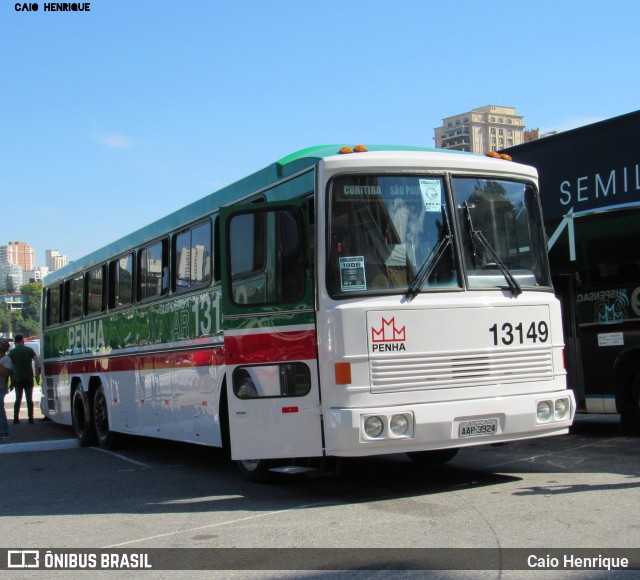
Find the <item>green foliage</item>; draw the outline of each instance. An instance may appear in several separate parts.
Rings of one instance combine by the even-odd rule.
[[[40,330],[40,305],[42,286],[40,282],[24,284],[21,288],[21,292],[24,296],[25,300],[22,311],[10,312],[4,304],[0,309],[0,331],[27,336],[35,336],[39,335]]]

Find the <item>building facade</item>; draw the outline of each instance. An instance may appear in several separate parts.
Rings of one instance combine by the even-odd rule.
[[[443,126],[435,128],[435,144],[437,148],[472,152],[484,154],[524,143],[524,125],[523,116],[518,115],[515,108],[495,105],[487,105],[464,113],[443,119]]]
[[[55,250],[45,250],[45,256],[46,266],[49,270],[49,272],[53,272],[67,265],[68,263],[68,257]]]
[[[9,242],[7,243],[9,244],[0,246],[0,264],[9,265],[20,266],[23,271],[33,270],[35,267],[35,249],[27,243],[19,241]]]

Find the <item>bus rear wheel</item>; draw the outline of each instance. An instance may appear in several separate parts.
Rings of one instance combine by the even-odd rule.
[[[91,446],[95,440],[90,407],[88,396],[79,385],[74,391],[72,399],[72,423],[74,431],[81,447]]]
[[[445,449],[428,451],[414,452],[409,452],[407,454],[411,460],[422,467],[433,467],[441,465],[453,459],[457,454],[459,450],[458,448],[454,448],[450,449]]]
[[[108,412],[107,400],[102,386],[98,386],[94,394],[93,416],[94,420],[94,425],[97,441],[101,448],[106,449],[112,449],[116,444],[116,434],[110,430]]]
[[[273,474],[269,470],[272,466],[272,462],[264,459],[257,459],[255,460],[240,460],[236,461],[237,466],[244,478],[253,483],[265,483],[269,481]]]

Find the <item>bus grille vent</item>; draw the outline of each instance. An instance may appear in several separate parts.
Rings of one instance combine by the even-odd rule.
[[[417,390],[482,386],[486,385],[550,380],[553,376],[552,354],[550,349],[513,349],[500,351],[467,352],[458,354],[444,353],[435,353],[397,356],[371,356],[372,392],[390,392],[402,390]]]

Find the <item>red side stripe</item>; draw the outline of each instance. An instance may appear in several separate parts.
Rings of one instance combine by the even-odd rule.
[[[45,372],[48,376],[64,374],[93,374],[105,372],[120,372],[147,371],[164,369],[211,366],[218,366],[224,364],[224,347],[215,347],[206,349],[181,351],[171,353],[147,354],[94,358],[45,364]]]
[[[227,363],[232,365],[241,364],[255,364],[273,362],[282,362],[298,360],[311,360],[317,358],[317,346],[315,330],[280,332],[261,334],[251,334],[235,336],[225,336],[225,351]]]

